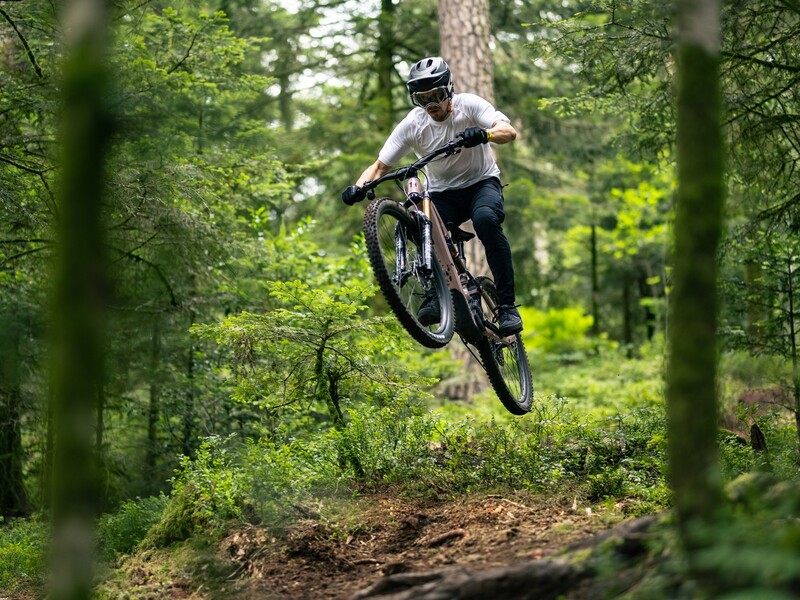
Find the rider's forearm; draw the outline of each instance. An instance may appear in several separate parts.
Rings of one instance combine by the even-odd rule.
[[[489,142],[497,144],[504,144],[513,141],[516,137],[517,133],[513,126],[504,121],[497,121],[487,131]]]
[[[378,160],[374,164],[370,165],[361,175],[356,183],[356,185],[360,187],[364,185],[364,183],[377,179],[386,173],[391,168]]]

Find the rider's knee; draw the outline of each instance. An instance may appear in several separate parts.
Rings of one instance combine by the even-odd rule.
[[[489,207],[484,206],[475,210],[472,216],[473,225],[479,236],[484,232],[489,233],[501,227],[501,220],[496,211]]]

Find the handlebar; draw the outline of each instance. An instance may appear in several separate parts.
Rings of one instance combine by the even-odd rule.
[[[460,152],[465,143],[464,139],[450,141],[444,145],[428,154],[419,158],[413,163],[409,165],[401,167],[390,172],[373,181],[365,182],[361,189],[365,192],[369,192],[385,181],[394,180],[401,180],[413,175],[419,170],[423,168],[439,156],[450,156]]]

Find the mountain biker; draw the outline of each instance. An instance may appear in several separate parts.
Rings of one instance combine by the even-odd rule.
[[[474,94],[464,93],[455,94],[451,72],[446,62],[440,57],[427,57],[417,62],[411,69],[407,83],[411,101],[415,106],[395,128],[380,151],[377,160],[363,172],[356,183],[343,191],[342,198],[348,206],[362,200],[367,196],[361,186],[382,176],[412,150],[419,157],[457,137],[463,138],[465,148],[472,148],[489,143],[504,144],[515,140],[516,132],[506,115],[496,109],[486,100]],[[488,263],[494,278],[500,303],[498,307],[498,327],[501,335],[512,335],[522,330],[522,320],[515,305],[514,278],[510,246],[502,228],[505,215],[500,173],[490,148],[486,145],[432,163],[426,167],[431,198],[447,227],[452,229],[471,218],[476,233],[484,246]],[[416,317],[424,326],[439,322],[439,302],[435,296],[429,296],[421,305]]]

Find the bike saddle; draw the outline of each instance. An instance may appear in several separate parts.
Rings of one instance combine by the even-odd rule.
[[[452,240],[455,242],[463,241],[465,242],[470,240],[474,238],[476,234],[469,232],[465,231],[458,227],[456,227],[449,223],[448,230],[450,231]]]

